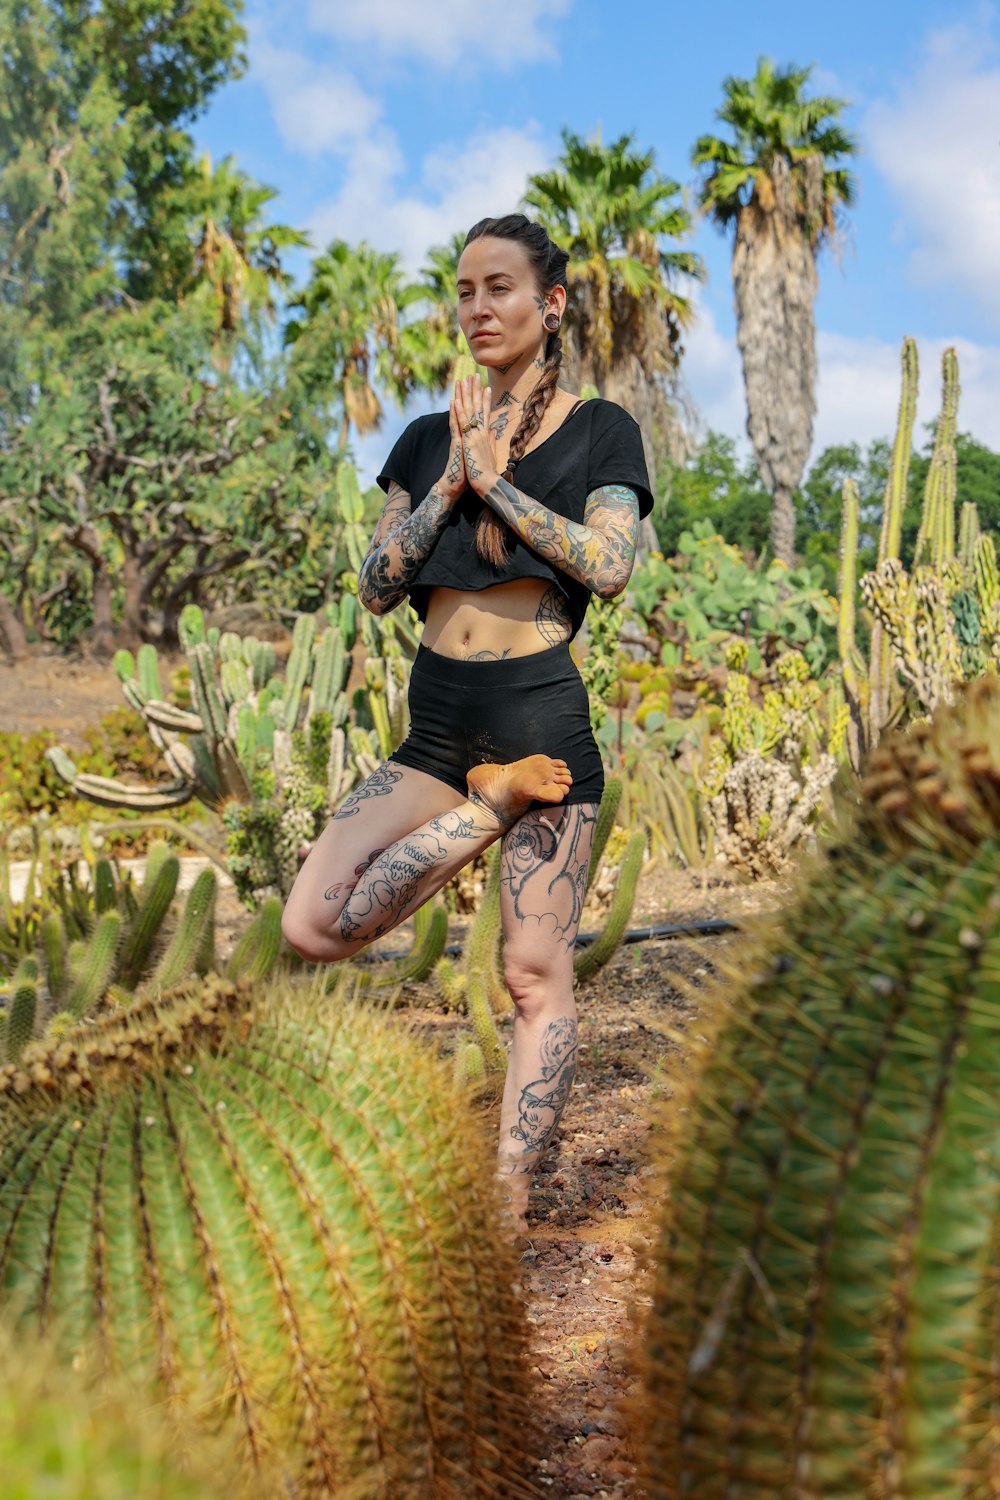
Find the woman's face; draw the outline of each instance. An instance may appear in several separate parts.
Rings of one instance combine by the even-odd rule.
[[[542,317],[556,305],[541,295],[529,258],[519,243],[509,239],[482,237],[471,242],[462,252],[458,267],[458,312],[460,325],[475,359],[483,366],[503,368],[541,347],[546,336]]]

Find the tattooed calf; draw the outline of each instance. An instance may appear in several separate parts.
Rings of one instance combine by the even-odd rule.
[[[532,1081],[522,1089],[518,1105],[518,1124],[511,1127],[511,1137],[523,1143],[525,1152],[541,1153],[552,1139],[569,1095],[576,1067],[578,1034],[576,1018],[563,1017],[550,1023],[543,1036],[540,1050],[541,1078]]]

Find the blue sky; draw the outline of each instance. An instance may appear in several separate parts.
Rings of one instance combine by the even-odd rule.
[[[398,251],[415,271],[428,247],[483,216],[513,208],[530,172],[547,169],[559,155],[561,126],[609,140],[628,132],[655,155],[659,171],[692,189],[691,144],[700,133],[713,130],[725,75],[752,75],[758,55],[815,67],[812,88],[852,101],[844,122],[860,141],[858,201],[838,255],[823,254],[816,312],[820,371],[813,458],[829,443],[890,435],[895,420],[900,343],[906,333],[918,337],[921,360],[920,422],[937,412],[941,350],[957,346],[962,380],[960,427],[1000,449],[1000,16],[995,5],[948,0],[844,0],[835,8],[772,0],[709,0],[698,8],[662,0],[617,5],[595,0],[516,0],[487,8],[461,0],[247,0],[249,68],[244,79],[223,88],[194,132],[216,160],[231,152],[243,170],[280,191],[273,217],[308,230],[318,250],[338,236]],[[745,420],[731,296],[728,241],[703,220],[690,240],[707,262],[709,281],[697,294],[697,322],[686,341],[685,384],[701,423],[739,437]],[[407,417],[388,408],[383,432],[358,446],[362,473],[369,479]],[[304,256],[288,264],[302,283],[309,264]]]

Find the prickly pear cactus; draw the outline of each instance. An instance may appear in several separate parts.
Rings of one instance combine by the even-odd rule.
[[[885,739],[871,758],[853,826],[811,871],[794,906],[757,946],[741,942],[738,975],[698,1017],[698,1040],[661,1115],[667,1173],[648,1318],[642,1332],[644,1376],[643,1473],[648,1499],[818,1500],[818,1496],[950,1500],[992,1494],[1000,1467],[1000,1432],[996,1420],[1000,1303],[996,1248],[1000,1199],[1000,681],[981,677],[931,721]]]
[[[180,1411],[209,1399],[232,1425],[267,1494],[319,1500],[342,1495],[368,1500],[437,1500],[525,1495],[519,1476],[526,1449],[524,1326],[513,1247],[502,1238],[491,1147],[444,1065],[393,1019],[353,1007],[349,996],[277,986],[261,992],[214,977],[97,1023],[53,1046],[26,1048],[19,1066],[0,1069],[0,1287],[27,1324],[58,1323],[64,1358],[98,1334],[109,1360],[125,1371],[138,1364],[157,1372],[162,1393]]]

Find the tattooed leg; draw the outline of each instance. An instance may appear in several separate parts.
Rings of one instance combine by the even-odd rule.
[[[543,1152],[553,1139],[572,1086],[577,1054],[577,1018],[573,992],[573,952],[581,916],[597,809],[593,803],[560,808],[534,810],[521,818],[504,837],[501,860],[501,906],[505,941],[504,958],[506,979],[515,1003],[514,1033],[501,1111],[498,1168],[516,1227],[523,1228],[531,1177]]]
[[[302,956],[313,962],[330,962],[354,956],[369,943],[388,932],[434,894],[471,859],[497,839],[508,825],[485,802],[462,795],[430,775],[390,762],[381,767],[346,799],[303,864],[286,904],[282,925],[285,938]]]

